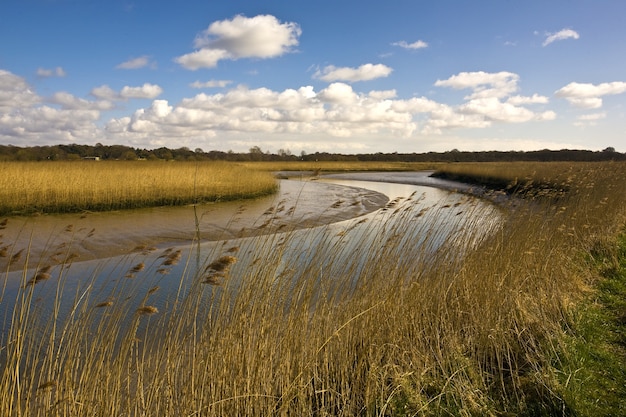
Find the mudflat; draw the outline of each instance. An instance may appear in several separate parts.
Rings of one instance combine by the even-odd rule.
[[[89,212],[5,218],[0,220],[5,223],[0,231],[0,268],[5,271],[66,262],[100,259],[137,252],[150,248],[189,242],[196,238],[208,241],[215,241],[317,226],[357,217],[380,208],[388,202],[388,197],[376,191],[309,180],[280,180],[280,191],[275,195],[252,200],[172,207],[163,207],[107,212]]]

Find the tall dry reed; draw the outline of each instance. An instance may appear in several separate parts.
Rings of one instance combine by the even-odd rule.
[[[219,246],[203,260],[198,260],[192,247],[187,252],[168,251],[134,271],[138,259],[128,263],[134,278],[118,279],[108,299],[92,284],[73,294],[65,294],[64,270],[53,271],[53,279],[19,290],[7,338],[1,344],[0,414],[5,415],[182,415],[186,416],[257,415],[474,415],[533,414],[537,407],[550,415],[567,409],[550,366],[562,334],[567,327],[570,309],[592,277],[584,262],[584,256],[624,226],[626,164],[545,165],[552,177],[570,181],[565,193],[530,195],[495,212],[494,207],[474,202],[459,204],[464,197],[454,195],[436,204],[426,204],[418,195],[392,202],[379,214],[344,225],[245,239],[239,247]],[[36,298],[43,287],[52,298],[73,297],[69,314],[55,308],[50,314],[37,310]],[[151,309],[159,281],[177,279],[178,289],[167,298],[166,308]],[[156,272],[164,268],[178,271],[167,276]]]
[[[93,210],[110,210],[163,205],[178,205],[198,202],[230,200],[269,194],[276,190],[277,184],[271,173],[252,170],[233,163],[217,162],[112,161],[78,161],[66,162],[51,161],[47,162],[6,162],[0,165],[0,215]]]

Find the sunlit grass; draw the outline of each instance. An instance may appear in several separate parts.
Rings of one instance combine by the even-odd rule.
[[[391,202],[380,214],[367,221],[358,219],[341,229],[311,229],[306,245],[296,231],[250,239],[245,247],[221,246],[206,259],[194,264],[194,245],[186,252],[167,250],[151,263],[134,258],[127,271],[121,271],[110,299],[92,286],[72,294],[64,291],[66,269],[44,270],[52,275],[42,282],[22,286],[7,338],[0,341],[0,414],[20,416],[90,415],[253,416],[282,415],[557,415],[574,413],[566,390],[585,383],[577,369],[560,370],[556,359],[566,345],[577,305],[600,279],[588,262],[589,254],[611,246],[626,222],[626,163],[516,165],[514,173],[501,164],[499,176],[556,184],[559,196],[547,192],[522,194],[526,201],[506,206],[496,230],[484,223],[463,225],[461,211],[474,211],[475,219],[494,215],[491,206],[457,205],[457,196],[425,208],[418,196]],[[37,297],[70,298],[74,307],[69,317],[37,310]],[[177,282],[179,291],[168,298],[167,308],[156,307],[153,300],[163,279]],[[444,219],[457,227],[455,233],[445,239],[438,224],[423,219]],[[24,285],[34,273],[24,271]],[[477,175],[468,168],[464,175]]]
[[[432,170],[442,165],[441,163],[413,162],[397,162],[375,161],[280,161],[270,162],[265,161],[261,162],[242,162],[243,165],[253,169],[268,171],[309,171],[314,173],[327,172],[358,171],[407,171]]]
[[[222,162],[174,162],[152,161],[76,161],[72,162],[6,162],[0,165],[0,215],[80,211],[87,210],[111,210],[166,205],[178,205],[198,202],[231,200],[265,195],[276,191],[277,184],[271,173],[252,170],[237,164]]]

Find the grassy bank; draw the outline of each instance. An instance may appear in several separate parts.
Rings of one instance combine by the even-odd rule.
[[[128,272],[133,278],[118,279],[118,295],[108,298],[91,287],[84,294],[64,293],[64,268],[33,285],[26,285],[31,276],[26,273],[6,339],[0,341],[0,414],[12,416],[48,415],[177,415],[194,416],[341,415],[345,416],[426,415],[582,415],[599,398],[596,390],[617,387],[623,374],[610,374],[608,388],[588,388],[597,367],[579,349],[590,337],[583,329],[595,329],[610,319],[587,308],[605,304],[602,285],[612,282],[599,274],[618,271],[616,241],[626,222],[626,163],[516,165],[513,178],[551,184],[550,192],[522,193],[529,203],[512,205],[493,234],[487,226],[463,227],[443,242],[439,227],[423,220],[429,216],[459,221],[461,210],[481,210],[478,205],[462,206],[452,199],[425,206],[418,196],[393,202],[357,235],[359,219],[332,236],[312,229],[315,244],[302,246],[295,233],[262,237],[246,250],[225,245],[197,268],[191,262],[178,274],[163,276],[158,272],[181,260],[180,252],[166,252],[153,264],[138,263]],[[37,297],[75,297],[73,313],[67,318],[38,312]],[[183,289],[169,301],[170,309],[159,311],[152,303],[159,279],[177,280]],[[502,176],[512,175],[508,164],[488,168]],[[405,239],[409,230],[424,241],[419,245]],[[347,245],[352,245],[349,258],[339,256]],[[480,166],[465,166],[467,176]],[[237,262],[247,255],[254,259],[251,263]],[[585,326],[585,316],[599,319]],[[119,325],[129,319],[131,326]]]
[[[109,162],[75,161],[71,162],[6,162],[0,165],[0,215],[6,215],[38,213],[112,210],[153,206],[190,204],[195,202],[218,201],[246,198],[269,194],[276,190],[277,183],[270,173],[254,170],[232,163],[218,162],[113,161]]]

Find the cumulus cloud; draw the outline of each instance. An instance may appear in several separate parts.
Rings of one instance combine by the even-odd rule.
[[[214,68],[220,60],[227,59],[235,60],[243,58],[258,58],[265,59],[279,56],[292,51],[294,47],[298,45],[298,39],[301,34],[301,30],[298,24],[291,22],[282,23],[275,17],[271,15],[260,15],[250,18],[238,14],[233,19],[213,22],[208,28],[197,36],[193,44],[198,49],[194,52],[177,57],[175,61],[187,69],[196,70],[202,68]]]
[[[393,69],[383,64],[373,64],[367,63],[356,68],[328,66],[322,70],[315,73],[313,77],[329,82],[340,81],[355,82],[372,80],[378,78],[387,77],[393,70]]]
[[[435,86],[457,89],[472,89],[473,93],[465,97],[466,102],[459,106],[451,115],[449,110],[445,109],[435,126],[439,127],[445,126],[444,121],[451,120],[451,126],[455,127],[462,123],[470,127],[484,127],[489,125],[493,122],[514,123],[521,123],[531,121],[540,121],[555,120],[556,114],[552,111],[535,112],[523,106],[531,104],[544,104],[548,102],[548,98],[537,94],[530,96],[510,95],[518,90],[519,75],[507,72],[490,73],[480,71],[476,72],[462,72],[445,80],[437,80]],[[468,120],[461,116],[469,116]]]
[[[393,46],[398,46],[405,49],[415,50],[420,49],[426,48],[428,47],[428,43],[424,41],[420,40],[411,43],[409,43],[405,41],[401,41],[392,43]]]
[[[490,97],[486,98],[481,98],[470,100],[459,108],[459,113],[481,115],[488,120],[511,123],[520,123],[535,120],[553,120],[556,116],[555,112],[549,111],[541,113],[536,113],[527,108],[515,105],[508,102],[501,102],[497,97]]]
[[[90,93],[91,95],[100,99],[112,101],[118,101],[132,99],[153,99],[159,96],[163,91],[160,86],[148,83],[144,83],[142,86],[136,87],[124,86],[118,93],[107,85],[103,85],[92,89]]]
[[[559,31],[554,33],[548,33],[546,38],[542,44],[544,47],[556,41],[568,39],[579,39],[580,35],[575,31],[571,29],[563,29]]]
[[[112,120],[107,126],[107,130],[142,136],[169,136],[184,128],[186,136],[214,136],[219,132],[250,132],[280,134],[287,133],[349,137],[386,132],[408,137],[417,127],[408,106],[395,107],[391,98],[396,92],[386,91],[363,93],[355,92],[350,85],[343,83],[334,83],[316,93],[312,86],[275,91],[266,88],[250,89],[240,86],[223,94],[199,94],[192,98],[182,100],[177,106],[170,106],[166,101],[156,100],[150,108],[137,111],[132,117]]]
[[[581,83],[573,82],[554,92],[557,97],[566,99],[572,105],[576,107],[590,109],[600,108],[603,102],[601,97],[607,95],[614,95],[626,92],[626,82],[616,82],[602,83],[596,85],[589,83]]]
[[[533,95],[529,97],[525,96],[515,96],[507,98],[507,103],[514,105],[537,104],[547,104],[549,101],[549,97],[543,96],[537,94],[533,94]]]
[[[37,71],[37,76],[42,78],[57,77],[63,77],[67,76],[65,70],[61,67],[57,67],[53,69],[38,68]]]
[[[121,63],[114,68],[119,69],[138,69],[146,67],[150,65],[154,67],[155,64],[150,62],[150,57],[145,55],[139,57],[133,58]]]
[[[4,70],[0,70],[0,139],[11,142],[17,139],[29,145],[71,141],[79,139],[85,141],[94,139],[98,129],[94,123],[100,118],[99,106],[106,107],[105,103],[82,101],[67,93],[57,93],[48,101],[54,104],[58,104],[60,108],[43,104],[45,100],[34,92],[32,88],[23,78]]]
[[[518,90],[518,86],[519,76],[514,73],[504,71],[496,73],[489,73],[481,71],[475,72],[462,72],[445,80],[437,80],[434,86],[443,87],[449,87],[455,89],[472,89],[473,93],[465,99],[469,99],[495,97],[500,98],[505,97]]]
[[[91,101],[80,98],[66,92],[56,92],[48,101],[52,103],[59,104],[63,109],[86,110],[109,110],[114,108],[114,104],[108,100],[103,100]]]
[[[131,87],[127,86],[123,87],[120,92],[120,96],[125,99],[135,98],[140,99],[152,99],[158,97],[163,91],[161,87],[153,84],[146,83],[139,87]]]
[[[189,84],[190,87],[199,89],[206,88],[222,88],[227,86],[233,82],[230,80],[211,80],[204,82],[198,81],[192,82],[194,83]]]
[[[41,100],[39,96],[33,92],[30,86],[23,78],[5,70],[0,70],[0,111],[4,112],[8,112],[14,109],[19,109],[31,106],[40,102]]]

